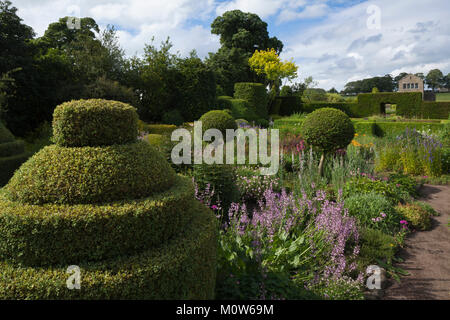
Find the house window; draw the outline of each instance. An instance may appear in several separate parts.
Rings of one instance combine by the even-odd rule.
[[[406,83],[403,83],[403,89],[406,89]]]
[[[415,83],[415,88],[418,89],[418,83]]]
[[[407,85],[408,90],[409,89],[411,88],[411,84],[409,82]]]

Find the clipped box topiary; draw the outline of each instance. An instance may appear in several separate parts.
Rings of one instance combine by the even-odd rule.
[[[24,143],[15,139],[11,132],[0,122],[0,187],[6,184],[10,178],[11,178],[15,171],[30,155],[26,153],[24,147]]]
[[[223,133],[224,140],[226,136],[226,129],[232,129],[234,130],[238,128],[234,119],[230,114],[223,110],[213,110],[206,113],[198,120],[202,122],[202,133],[209,129],[217,129]]]
[[[322,108],[312,112],[312,113],[307,116],[302,125],[301,130],[305,141],[309,144],[317,147],[323,151],[319,166],[319,173],[323,175],[323,166],[326,153],[347,147],[354,137],[355,132],[353,124],[348,116],[342,111],[332,108]]]
[[[90,100],[60,105],[55,111],[55,122],[69,123],[71,119],[78,123],[65,130],[61,127],[55,128],[57,144],[45,147],[26,162],[15,174],[10,183],[0,190],[0,299],[213,299],[215,281],[217,222],[212,212],[194,199],[192,181],[176,174],[164,158],[154,147],[143,141],[137,141],[137,116],[133,107],[110,101]],[[128,128],[116,123],[110,123],[112,127],[104,133],[100,125],[94,133],[84,129],[94,127],[101,114],[107,114],[106,109],[112,112],[107,118],[133,122]],[[81,290],[69,290],[65,284],[69,276],[66,272],[69,265],[78,265],[81,271]],[[112,138],[112,131],[118,135],[120,143]]]

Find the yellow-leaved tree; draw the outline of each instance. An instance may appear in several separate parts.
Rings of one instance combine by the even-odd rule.
[[[269,81],[270,89],[273,92],[277,91],[281,83],[281,80],[287,78],[285,79],[291,80],[297,77],[297,72],[298,68],[293,61],[281,61],[281,60],[274,48],[266,50],[256,50],[252,56],[249,60],[249,67],[259,75],[265,75]]]

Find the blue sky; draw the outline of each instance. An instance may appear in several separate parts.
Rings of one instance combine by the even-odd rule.
[[[182,0],[39,0],[12,0],[13,5],[19,9],[18,13],[28,25],[32,26],[38,35],[42,35],[49,23],[67,15],[91,16],[102,27],[112,23],[119,31],[120,42],[128,55],[142,54],[144,46],[154,36],[157,44],[169,36],[174,46],[174,50],[185,56],[194,48],[202,58],[220,46],[218,36],[210,34],[210,25],[216,16],[228,10],[237,9],[258,14],[267,23],[270,35],[277,37],[284,42],[283,59],[293,59],[299,67],[299,80],[311,75],[318,82],[318,86],[327,89],[335,86],[339,91],[349,81],[388,74],[396,75],[401,72],[427,72],[434,68],[439,68],[446,74],[450,72],[450,0],[377,0],[373,1],[353,0]]]

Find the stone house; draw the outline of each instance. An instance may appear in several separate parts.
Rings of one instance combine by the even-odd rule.
[[[399,80],[398,85],[398,92],[421,92],[423,97],[424,89],[424,81],[419,77],[412,74],[409,74]]]

